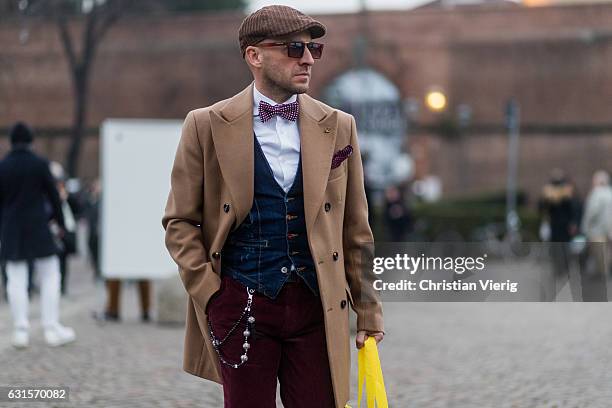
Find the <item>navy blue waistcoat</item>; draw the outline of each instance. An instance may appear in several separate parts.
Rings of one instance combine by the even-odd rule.
[[[313,260],[308,244],[304,213],[304,205],[302,181],[302,161],[300,156],[298,167],[294,182],[289,191],[285,192],[275,179],[271,168],[255,135],[254,136],[254,197],[252,206],[248,215],[238,228],[230,232],[222,251],[222,274],[231,276],[247,286],[273,299],[277,297],[285,282],[302,279],[315,295],[319,296],[319,289]]]

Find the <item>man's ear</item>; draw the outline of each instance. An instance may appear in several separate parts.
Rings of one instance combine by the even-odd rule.
[[[248,46],[245,50],[245,59],[247,62],[247,64],[256,68],[260,68],[262,64],[263,55],[260,49],[256,47],[250,46]]]

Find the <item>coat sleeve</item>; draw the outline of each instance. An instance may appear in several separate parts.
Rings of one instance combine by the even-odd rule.
[[[202,221],[204,172],[203,153],[199,140],[194,113],[190,112],[185,119],[171,174],[171,187],[161,225],[165,228],[165,244],[171,256],[178,265],[179,273],[186,290],[193,300],[204,310],[211,296],[220,287],[220,277],[213,270],[205,248],[201,229]]]
[[[374,240],[368,221],[368,206],[365,192],[363,168],[357,135],[355,119],[351,116],[350,121],[351,130],[350,143],[353,147],[353,153],[348,159],[346,201],[343,231],[343,248],[346,278],[354,301],[353,308],[357,315],[357,330],[364,330],[370,332],[384,332],[382,312],[382,305],[378,295],[374,290],[372,285],[374,274],[370,266],[374,251]]]

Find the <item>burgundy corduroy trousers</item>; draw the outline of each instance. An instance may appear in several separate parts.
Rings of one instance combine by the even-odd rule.
[[[221,363],[225,408],[276,408],[277,378],[280,385],[280,395],[284,408],[335,408],[326,344],[322,305],[319,298],[314,295],[302,280],[286,283],[275,300],[256,292],[253,297],[252,312],[255,322],[249,341],[248,361],[237,369]],[[207,308],[213,331],[216,339],[223,339],[238,319],[246,305],[248,296],[245,285],[224,275],[220,292],[211,299]],[[244,340],[243,334],[246,324],[245,318],[221,347],[222,356],[229,362],[240,362]]]

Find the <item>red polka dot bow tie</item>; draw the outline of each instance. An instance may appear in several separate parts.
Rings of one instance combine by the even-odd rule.
[[[283,104],[278,104],[273,106],[264,101],[260,101],[258,109],[259,109],[259,116],[262,122],[266,122],[276,115],[280,116],[285,119],[291,121],[296,121],[298,117],[299,113],[299,102],[297,101],[291,103]]]

